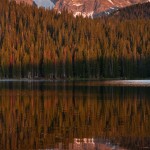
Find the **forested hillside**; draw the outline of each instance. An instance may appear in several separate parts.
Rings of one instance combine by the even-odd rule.
[[[118,17],[117,18],[122,20],[125,19],[147,19],[145,18],[150,19],[150,2],[146,2],[148,3],[141,3],[134,5],[128,7],[122,8],[116,11],[115,10],[113,14],[112,12],[112,16],[114,17]]]
[[[75,18],[66,12],[62,12],[61,14],[42,8],[33,7],[21,4],[22,5],[16,5],[15,1],[10,3],[6,0],[0,0],[0,77],[19,78],[30,77],[61,78],[114,78],[118,77],[137,78],[145,78],[150,77],[150,17],[130,19],[117,19],[117,17],[103,18],[94,20],[80,17]],[[149,4],[148,4],[145,11],[150,9]],[[140,12],[140,9],[136,10]]]

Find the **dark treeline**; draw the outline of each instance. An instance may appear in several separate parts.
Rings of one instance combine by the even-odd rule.
[[[114,78],[118,77],[137,78],[143,78],[150,77],[150,19],[146,17],[141,18],[121,20],[113,17],[111,18],[92,19],[79,17],[75,18],[70,14],[65,11],[60,14],[43,8],[32,7],[22,4],[17,6],[15,2],[8,3],[8,0],[0,0],[0,77],[19,78],[29,77],[62,78]],[[150,8],[147,6],[145,12]],[[137,10],[139,13],[139,10],[137,6]]]
[[[142,3],[134,5],[120,9],[119,10],[114,12],[113,14],[112,12],[112,16],[115,17],[119,18],[120,20],[127,19],[141,19],[145,18],[149,19],[150,17],[150,4],[149,2],[147,3]]]

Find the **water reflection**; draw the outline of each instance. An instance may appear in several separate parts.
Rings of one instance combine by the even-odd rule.
[[[121,149],[122,147],[128,149],[145,149],[150,147],[150,88],[122,87],[91,86],[87,84],[84,86],[78,86],[73,83],[69,84],[65,83],[1,83],[0,86],[0,149],[47,149],[45,148],[67,149]]]

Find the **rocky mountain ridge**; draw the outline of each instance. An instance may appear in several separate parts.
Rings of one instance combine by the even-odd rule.
[[[75,17],[81,15],[84,17],[89,17],[94,18],[103,15],[108,15],[112,12],[116,11],[117,9],[122,8],[133,5],[139,3],[144,3],[150,1],[150,0],[35,0],[35,3],[39,3],[41,4],[47,1],[54,4],[53,7],[53,8],[59,12],[60,12],[65,9],[65,10],[69,10],[67,11],[72,12]],[[26,2],[26,3],[31,5],[33,4],[33,0],[16,0],[18,4],[19,3],[22,2]],[[52,8],[51,6],[48,7]]]
[[[58,0],[55,5],[54,9],[58,10],[59,11],[64,10],[62,9],[66,9],[70,12],[73,12],[74,16],[81,15],[84,17],[96,17],[105,14],[109,14],[113,11],[117,10],[117,9],[125,7],[136,4],[137,3],[143,3],[148,1],[146,0],[89,0]]]

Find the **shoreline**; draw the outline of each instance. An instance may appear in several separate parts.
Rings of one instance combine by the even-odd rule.
[[[105,81],[109,81],[107,82],[112,81],[146,81],[146,80],[150,81],[150,78],[69,78],[71,79],[67,78],[66,79],[58,78],[54,79],[46,78],[0,78],[0,82],[9,81],[52,81],[50,82],[61,81],[59,82],[63,81],[67,81],[65,82],[72,81],[82,81],[80,82],[84,81],[82,82],[87,81],[103,81],[101,82]]]
[[[133,81],[140,80],[138,81],[150,80],[150,78],[58,78],[54,79],[46,78],[0,78],[0,81],[53,81],[51,82],[56,81],[120,81],[118,80],[123,81]]]
[[[150,87],[150,79],[123,79],[115,78],[109,79],[111,78],[99,79],[72,79],[68,80],[62,79],[56,79],[54,80],[42,78],[38,79],[30,79],[26,78],[14,79],[8,78],[6,79],[0,79],[0,83],[8,84],[11,83],[29,83],[47,83],[52,84],[52,85],[56,83],[57,85],[61,86],[65,84],[67,86],[87,86],[95,87],[102,86],[119,87]]]

